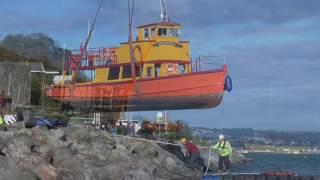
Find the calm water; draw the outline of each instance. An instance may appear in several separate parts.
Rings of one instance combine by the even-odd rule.
[[[245,156],[253,161],[246,164],[237,166],[233,166],[233,172],[265,172],[274,170],[275,171],[289,171],[299,175],[320,175],[320,155],[299,155],[277,154],[254,153],[253,153],[245,154]]]

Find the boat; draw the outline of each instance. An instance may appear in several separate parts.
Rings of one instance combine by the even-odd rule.
[[[69,75],[64,74],[55,78],[55,83],[46,89],[46,96],[54,100],[70,105],[86,109],[90,108],[96,111],[109,111],[113,112],[124,111],[178,110],[181,109],[191,109],[212,108],[218,106],[222,100],[224,91],[231,90],[231,81],[227,71],[227,65],[223,64],[220,68],[204,71],[195,70],[192,66],[192,61],[189,48],[190,42],[180,40],[180,32],[183,26],[178,23],[170,21],[166,14],[162,12],[160,21],[143,25],[137,27],[137,36],[135,40],[122,43],[116,47],[89,49],[81,45],[80,50],[76,50],[71,53],[68,59],[70,72]],[[77,79],[81,71],[85,71],[87,75],[91,76],[87,82],[78,82]]]

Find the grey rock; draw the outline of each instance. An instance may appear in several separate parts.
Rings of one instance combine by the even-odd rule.
[[[3,135],[0,139],[2,150],[6,157],[0,156],[3,160],[0,164],[4,168],[0,168],[0,173],[5,175],[11,179],[21,179],[21,175],[25,179],[54,179],[69,180],[73,179],[88,180],[92,179],[129,180],[150,180],[162,180],[170,178],[177,178],[200,177],[201,172],[188,169],[185,165],[174,156],[154,143],[111,136],[111,135],[103,131],[84,128],[65,128],[54,130],[49,130],[45,128],[34,128],[32,129],[12,129],[6,132],[0,131]],[[64,137],[63,141],[60,137]]]

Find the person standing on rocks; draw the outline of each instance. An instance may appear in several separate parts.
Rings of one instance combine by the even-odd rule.
[[[200,166],[202,166],[198,164],[199,160],[201,161],[202,160],[200,156],[200,152],[197,146],[191,142],[186,139],[187,138],[182,138],[181,141],[181,143],[185,146],[186,150],[185,158],[186,160],[185,162],[190,165],[190,168],[195,168]]]
[[[226,172],[229,172],[229,170],[231,166],[230,160],[229,159],[232,153],[232,148],[230,142],[225,139],[224,135],[219,135],[219,142],[213,146],[211,146],[208,148],[217,152],[219,156],[218,163],[219,173],[223,172],[222,171],[223,165],[224,165]]]
[[[4,121],[1,114],[0,115],[0,128],[4,123]]]
[[[124,125],[123,125],[121,121],[120,120],[119,125],[117,128],[117,130],[116,130],[118,135],[125,135],[126,133],[126,129]]]

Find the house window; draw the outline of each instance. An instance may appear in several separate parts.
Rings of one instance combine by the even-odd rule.
[[[131,66],[129,65],[125,65],[127,66],[123,66],[123,70],[122,77],[123,79],[128,78],[132,77],[131,76]]]
[[[110,67],[109,71],[108,80],[114,80],[119,79],[120,67],[121,66],[116,66],[118,67]]]
[[[152,77],[152,67],[147,67],[147,76],[148,78]]]
[[[158,36],[165,37],[167,34],[167,29],[165,28],[159,28],[158,31]]]

